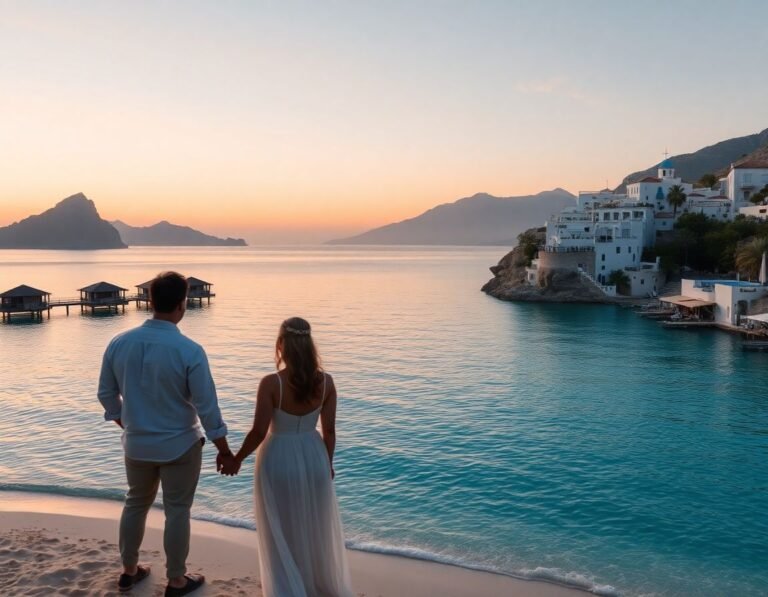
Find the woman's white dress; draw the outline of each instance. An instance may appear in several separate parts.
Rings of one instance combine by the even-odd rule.
[[[345,550],[344,537],[326,447],[316,428],[322,407],[303,416],[292,415],[282,410],[282,381],[278,375],[280,390],[279,406],[274,412],[269,434],[257,451],[255,470],[255,516],[258,534],[262,588],[266,597],[353,597]],[[323,378],[323,403],[326,388]]]

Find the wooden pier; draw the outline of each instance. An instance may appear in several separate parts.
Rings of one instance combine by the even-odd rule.
[[[101,281],[79,289],[79,297],[51,299],[51,293],[25,285],[21,285],[0,294],[0,312],[3,322],[10,322],[13,315],[29,315],[35,320],[42,320],[44,313],[49,319],[52,308],[64,307],[68,316],[70,312],[70,307],[80,307],[81,314],[90,309],[91,315],[102,310],[112,313],[125,312],[125,306],[132,302],[136,303],[137,308],[144,306],[149,309],[151,304],[149,288],[152,280],[136,286],[137,294],[127,295],[127,289],[107,282]],[[215,294],[211,291],[212,283],[190,276],[187,304],[202,306],[204,299],[208,305]]]

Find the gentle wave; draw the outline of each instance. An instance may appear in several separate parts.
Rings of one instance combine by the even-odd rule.
[[[573,572],[565,572],[555,568],[538,567],[534,569],[525,569],[518,571],[508,571],[450,556],[439,554],[411,546],[399,546],[366,541],[359,541],[347,539],[345,543],[349,549],[371,553],[397,556],[405,558],[454,566],[466,569],[503,575],[522,580],[545,582],[588,592],[603,597],[620,597],[621,593],[609,585],[602,585],[591,580],[587,576]],[[28,484],[0,483],[0,491],[13,491],[82,498],[101,499],[118,502],[122,502],[125,493],[117,490],[111,490]],[[255,524],[248,520],[220,515],[204,513],[192,515],[192,519],[238,528],[256,530]],[[154,504],[155,508],[161,509],[160,504]]]

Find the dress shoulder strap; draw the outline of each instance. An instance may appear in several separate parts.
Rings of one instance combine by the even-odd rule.
[[[323,374],[323,389],[322,394],[321,407],[323,406],[325,399],[326,395],[327,375],[324,371]]]
[[[279,385],[279,398],[278,407],[276,408],[280,409],[281,407],[282,400],[283,394],[283,386],[281,377],[279,373],[279,371],[276,375],[278,379]]]

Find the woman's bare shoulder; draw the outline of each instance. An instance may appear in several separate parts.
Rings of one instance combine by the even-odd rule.
[[[276,388],[280,382],[279,378],[279,374],[276,372],[265,375],[261,378],[259,386],[264,389],[269,390]]]

